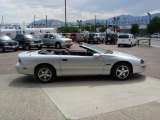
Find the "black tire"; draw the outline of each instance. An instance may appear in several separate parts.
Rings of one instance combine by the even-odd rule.
[[[18,48],[15,48],[14,51],[18,51]]]
[[[115,79],[120,80],[125,80],[129,78],[133,73],[132,72],[132,67],[127,63],[119,63],[115,65],[114,65],[112,69],[111,74]]]
[[[29,51],[31,48],[29,44],[26,44],[25,46],[25,50]]]
[[[59,42],[55,44],[55,48],[57,49],[61,49],[62,47],[61,46],[61,42],[60,44]]]
[[[0,52],[3,52],[1,53],[5,52],[5,51],[4,47],[0,47]]]
[[[119,45],[118,43],[118,47],[121,47],[120,43]]]
[[[42,48],[42,46],[38,47],[38,50],[41,50]]]
[[[38,66],[40,67],[36,68],[35,72],[35,76],[37,80],[43,83],[48,83],[53,81],[56,77],[56,72],[55,71],[51,66],[47,65],[41,65],[43,66]]]

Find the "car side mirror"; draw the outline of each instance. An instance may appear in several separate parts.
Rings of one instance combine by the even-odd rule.
[[[98,53],[94,53],[96,54],[93,54],[94,59],[95,58],[99,58],[101,55]]]

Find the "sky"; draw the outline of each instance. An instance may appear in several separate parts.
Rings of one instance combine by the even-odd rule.
[[[160,0],[66,0],[67,2],[67,21],[72,22],[76,22],[74,21],[81,20],[94,19],[95,14],[96,15],[98,19],[107,19],[116,16],[124,14],[128,15],[128,14],[136,16],[146,15],[147,12],[154,13],[160,13]],[[64,21],[64,0],[0,0],[0,16],[3,16],[4,20],[4,23],[29,23],[33,21],[33,17],[35,13],[36,19],[36,20],[45,19],[46,14],[48,15],[48,19],[54,19]],[[0,21],[1,23],[1,18]]]

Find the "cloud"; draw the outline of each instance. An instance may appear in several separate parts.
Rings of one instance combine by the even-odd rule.
[[[113,1],[107,0],[66,0],[67,2],[67,17],[68,21],[75,21],[78,19],[86,20],[87,19],[93,19],[96,14],[98,19],[104,19],[112,17],[123,14],[139,15],[143,15],[149,12],[153,13],[160,12],[159,7],[160,1],[158,0],[147,0],[136,0],[132,1],[128,0],[111,0]],[[36,0],[30,1],[32,0],[0,0],[1,5],[0,10],[1,11],[0,15],[4,15],[4,18],[5,22],[19,23],[23,23],[24,20],[27,23],[32,22],[34,14],[36,15],[36,19],[45,19],[45,15],[47,14],[49,19],[55,19],[59,20],[64,21],[64,0]]]

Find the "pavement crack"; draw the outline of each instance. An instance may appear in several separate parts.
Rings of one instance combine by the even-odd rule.
[[[126,116],[127,117],[133,120],[135,120],[135,119],[131,117],[127,114],[123,112],[120,110],[119,112]]]

